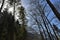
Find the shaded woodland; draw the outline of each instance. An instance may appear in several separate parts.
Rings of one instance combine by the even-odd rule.
[[[60,14],[56,8],[51,2],[50,0],[40,0],[42,1],[38,0],[30,0],[29,5],[30,3],[29,9],[25,10],[27,9],[22,5],[22,0],[0,0],[1,7],[0,8],[0,40],[60,40],[60,30],[57,25],[53,24],[55,23],[52,24],[51,22],[54,18],[58,18],[57,19],[59,22],[60,24]],[[48,17],[50,13],[50,11],[47,15],[46,17],[45,8],[47,4],[48,4],[55,16],[56,17],[53,17],[50,21]],[[9,12],[9,8],[10,10],[11,11],[11,9],[10,8],[14,9],[12,11],[12,12]],[[46,2],[46,4],[44,5],[41,4],[44,2]],[[19,17],[17,20],[16,15],[19,14],[18,17]],[[37,27],[35,27],[36,29],[36,31],[33,27],[33,25]],[[7,3],[6,8],[3,7],[5,7],[5,3]],[[28,24],[30,20],[31,23],[29,24]],[[29,20],[28,14],[30,17],[30,18]]]

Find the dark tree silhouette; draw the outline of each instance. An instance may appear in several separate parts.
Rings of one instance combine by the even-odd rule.
[[[2,0],[2,4],[0,9],[0,13],[4,5],[5,0]]]

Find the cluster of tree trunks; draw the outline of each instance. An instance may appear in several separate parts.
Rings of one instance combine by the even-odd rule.
[[[0,12],[0,40],[23,40],[25,33],[26,32],[24,28],[22,27],[21,26],[17,20],[15,23],[14,18],[15,17],[11,15],[13,14],[6,12],[8,11],[2,11],[4,12]]]
[[[8,1],[12,1],[10,2],[14,4],[14,10],[13,14],[14,16],[12,16],[12,13],[8,13],[7,10],[6,10],[2,12],[1,12],[3,8],[5,1],[6,0],[2,0],[2,4],[0,10],[0,40],[23,40],[24,38],[24,36],[26,32],[24,25],[24,18],[22,18],[23,24],[20,25],[17,20],[17,22],[15,22],[14,18],[15,16],[15,0],[10,0]],[[24,11],[22,10],[23,15],[24,13]],[[24,15],[21,16],[24,17]]]

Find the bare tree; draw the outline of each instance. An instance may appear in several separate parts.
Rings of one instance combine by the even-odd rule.
[[[54,6],[50,1],[51,0],[46,0],[49,5],[56,16],[60,21],[60,14]]]

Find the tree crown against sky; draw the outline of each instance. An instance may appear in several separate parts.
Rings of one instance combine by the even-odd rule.
[[[26,23],[28,27],[32,27],[32,29],[36,30],[33,33],[38,32],[39,34],[41,34],[42,38],[44,35],[42,35],[42,32],[47,30],[47,33],[48,33],[49,37],[51,37],[52,34],[54,34],[55,35],[54,33],[56,32],[54,31],[56,28],[54,30],[50,28],[55,28],[51,26],[54,26],[57,27],[57,30],[59,28],[60,24],[59,24],[60,23],[59,20],[58,20],[59,18],[56,16],[56,14],[54,14],[54,12],[51,6],[48,4],[47,0],[34,0],[32,1],[32,0],[21,0],[21,1],[20,0],[8,0],[8,1],[5,0],[5,1],[4,0],[2,2],[3,5],[1,5],[2,7],[1,7],[1,10],[4,9],[5,6],[7,7],[5,9],[9,10],[14,9],[12,10],[13,12],[12,13],[14,15],[14,17],[16,19],[16,17],[19,17],[18,19],[19,22],[21,22],[22,21],[22,24],[23,24],[22,26],[26,24],[24,24],[24,21],[26,21]],[[25,18],[24,17],[26,17],[27,20],[25,20]],[[45,32],[43,34],[45,33],[45,36],[46,36],[46,33]],[[6,3],[7,5],[3,4]],[[24,7],[24,9],[21,8]],[[10,8],[12,8],[10,9]],[[23,10],[21,11],[21,10]],[[22,17],[20,18],[20,17]],[[47,24],[49,24],[47,25]],[[30,31],[30,32],[32,32]],[[53,1],[52,1],[53,2]],[[51,4],[51,3],[50,3]],[[53,5],[54,6],[54,5]],[[1,12],[1,11],[0,11]],[[57,20],[57,21],[56,21]],[[56,25],[56,26],[55,25]],[[53,31],[52,30],[53,30]],[[50,32],[50,33],[49,33]],[[53,33],[54,32],[54,33]],[[51,34],[52,33],[52,34]]]

